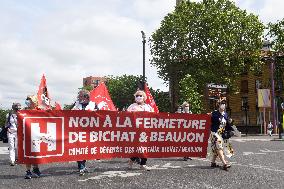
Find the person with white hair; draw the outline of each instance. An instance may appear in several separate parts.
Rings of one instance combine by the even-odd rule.
[[[37,95],[28,95],[25,101],[26,106],[25,109],[28,110],[40,110],[40,108],[38,106],[38,100]],[[31,179],[32,177],[32,172],[34,173],[35,177],[39,178],[41,175],[41,173],[39,169],[38,164],[33,164],[33,169],[31,173],[31,169],[32,165],[30,164],[26,164],[26,172],[25,179]]]
[[[6,117],[6,121],[5,126],[7,129],[8,142],[9,146],[9,151],[10,165],[13,166],[15,165],[17,156],[18,156],[17,152],[18,152],[17,148],[18,144],[17,131],[18,122],[17,121],[17,113],[21,108],[21,104],[19,103],[13,103],[12,107],[12,111],[7,114]]]
[[[76,100],[72,109],[73,110],[87,110],[94,111],[98,109],[97,105],[93,102],[90,101],[90,92],[86,90],[83,89],[78,92],[77,100]],[[86,162],[86,160],[78,160],[77,163],[79,171],[79,175],[81,176],[85,175],[88,171],[85,164]]]
[[[182,103],[181,108],[182,106],[182,111],[183,113],[192,114],[191,107],[191,105],[187,102],[186,101]]]
[[[192,114],[191,107],[189,103],[185,101],[186,102],[183,102],[182,106],[181,104],[182,109],[182,113]],[[192,160],[190,157],[185,157],[184,156],[183,161]]]
[[[127,111],[132,112],[139,112],[143,111],[150,112],[154,112],[153,108],[148,104],[145,103],[145,101],[147,98],[147,97],[144,91],[140,90],[138,90],[134,95],[135,99],[135,103],[131,104],[128,108]],[[140,164],[140,168],[143,170],[145,170],[149,171],[148,167],[146,166],[147,158],[132,157],[129,161],[129,169],[132,169],[134,162],[138,162]]]

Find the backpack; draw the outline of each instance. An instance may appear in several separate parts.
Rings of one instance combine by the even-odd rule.
[[[8,127],[7,127],[10,123],[11,112],[9,112],[9,114],[6,123],[7,121],[7,125],[3,126],[1,131],[0,132],[0,141],[3,141],[3,143],[8,143],[8,137],[7,133],[8,131]]]

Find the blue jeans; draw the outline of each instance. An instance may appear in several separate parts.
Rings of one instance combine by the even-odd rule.
[[[82,160],[84,161],[77,161],[78,165],[78,169],[81,170],[85,168],[85,166],[86,160]]]

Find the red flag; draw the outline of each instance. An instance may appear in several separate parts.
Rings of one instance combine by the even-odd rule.
[[[50,109],[50,99],[49,94],[47,89],[46,80],[45,76],[43,74],[41,81],[37,95],[38,99],[38,104],[39,108],[45,110]]]
[[[102,82],[94,89],[90,92],[90,101],[95,102],[100,110],[106,110],[117,111],[117,110],[114,105],[108,92],[106,85]]]
[[[145,102],[145,103],[150,105],[154,110],[155,113],[159,113],[158,107],[157,107],[155,102],[146,83],[145,82],[145,86],[144,87],[147,98]]]
[[[61,105],[59,103],[55,102],[55,108],[53,109],[58,110],[62,110]]]

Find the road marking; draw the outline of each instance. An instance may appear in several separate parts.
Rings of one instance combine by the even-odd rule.
[[[100,175],[99,175],[85,179],[81,180],[79,180],[77,181],[84,182],[90,180],[99,180],[108,177],[108,178],[117,177],[129,177],[141,175],[143,173],[136,173],[138,172],[132,173],[134,172],[120,171],[106,171],[108,172],[104,172]],[[148,166],[147,168],[150,170],[157,170],[174,169],[179,169],[183,167],[179,166],[174,166],[170,164],[172,163],[167,163],[164,165],[158,165]],[[186,165],[189,166],[196,166],[194,165]]]
[[[252,152],[243,152],[244,157],[245,156],[255,154]]]
[[[9,152],[8,147],[0,147],[0,155],[3,154],[9,154]]]
[[[265,155],[269,153],[275,153],[284,152],[284,150],[277,150],[279,151],[274,150],[264,149],[265,150],[260,149],[259,151],[261,152],[243,152],[244,157],[245,156],[252,155]]]
[[[260,152],[269,153],[276,153],[284,151],[284,150],[275,151],[274,149],[274,151],[267,149],[263,149],[265,150],[260,150]]]
[[[246,167],[258,169],[262,169],[276,172],[284,173],[284,170],[276,169],[274,168],[270,168],[266,166],[258,165],[248,164],[250,165],[245,165],[237,163],[238,164],[233,164],[236,165]]]
[[[258,141],[267,142],[272,140],[270,139],[255,139],[251,138],[253,139],[241,138],[235,138],[237,139],[232,138],[234,139],[230,139],[231,141],[242,142],[254,141]]]
[[[79,180],[77,181],[84,182],[90,180],[98,180],[108,177],[106,178],[119,177],[123,177],[121,178],[136,176],[143,174],[141,173],[137,173],[122,171],[109,171],[105,172],[100,175],[96,176],[81,180]]]
[[[258,169],[262,169],[276,172],[284,173],[284,170],[276,169],[272,167],[265,166],[259,165],[254,165],[252,164],[246,165],[235,162],[230,162],[231,164],[235,166],[235,165],[240,166],[252,168]],[[197,160],[207,162],[211,162],[211,160],[203,158],[202,159],[196,158],[194,159]]]

